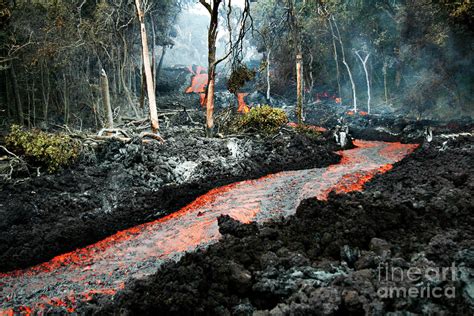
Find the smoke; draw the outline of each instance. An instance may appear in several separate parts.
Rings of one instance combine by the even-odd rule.
[[[165,66],[179,66],[198,65],[206,67],[208,63],[207,58],[208,51],[207,40],[210,15],[201,4],[196,3],[189,6],[182,11],[177,20],[177,24],[175,25],[176,35],[173,39],[174,43],[173,47],[169,50],[169,54],[165,55],[163,62]],[[219,22],[218,36],[216,44],[217,48],[217,56],[220,57],[225,55],[228,49],[229,39],[229,33],[225,14],[221,14]],[[261,58],[255,47],[250,43],[248,39],[244,39],[243,48],[244,46],[243,57],[243,61],[249,61]],[[232,16],[231,27],[235,34],[238,29],[236,14],[239,14],[239,10],[244,6],[244,0],[232,0],[234,15]],[[225,13],[227,4],[221,6],[221,10]]]

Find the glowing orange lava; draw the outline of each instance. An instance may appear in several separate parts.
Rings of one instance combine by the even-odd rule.
[[[237,93],[238,103],[238,112],[241,113],[248,113],[250,110],[249,106],[246,104],[244,98],[249,94],[247,93]]]
[[[198,65],[195,72],[192,67],[193,66],[189,66],[188,68],[190,72],[194,75],[191,80],[191,84],[185,91],[185,93],[204,93],[206,90],[207,85],[208,81],[208,75],[206,72],[206,68],[199,66]]]
[[[352,110],[348,111],[347,110],[346,114],[351,116],[356,115],[365,116],[369,115],[369,113],[364,111],[356,111],[356,112]]]
[[[416,145],[376,142],[356,141],[357,148],[340,152],[342,159],[340,163],[329,167],[278,173],[254,180],[240,182],[214,189],[203,195],[179,211],[155,221],[122,231],[97,243],[57,257],[43,264],[27,269],[0,274],[0,315],[29,314],[40,313],[52,306],[60,308],[65,312],[74,312],[78,301],[87,301],[98,295],[113,295],[119,290],[124,288],[125,282],[152,274],[165,260],[178,260],[185,252],[206,247],[220,238],[216,217],[226,214],[243,222],[255,221],[260,222],[293,214],[301,201],[311,197],[326,198],[329,191],[346,192],[362,189],[364,184],[376,174],[387,171],[391,166],[415,149]]]
[[[334,100],[335,103],[341,103],[342,101],[342,99],[341,98],[336,96],[336,94],[331,94],[326,91],[320,93],[316,93],[316,102],[321,102],[323,98],[324,99],[326,100],[330,99]]]
[[[196,71],[194,71],[192,66],[188,66],[188,69],[193,75],[190,86],[185,90],[185,93],[194,93],[199,94],[200,99],[200,103],[204,108],[207,102],[206,97],[206,90],[208,83],[208,74],[206,73],[207,69],[203,67],[199,66],[196,67]],[[243,113],[247,113],[250,111],[250,107],[246,104],[244,99],[249,93],[237,93],[238,105],[238,112]]]
[[[208,82],[208,74],[206,73],[207,69],[203,67],[199,66],[197,66],[196,71],[194,71],[192,66],[188,66],[188,69],[193,75],[190,86],[185,90],[185,93],[194,93],[199,94],[200,98],[200,104],[204,107],[206,103],[206,94],[205,94]]]

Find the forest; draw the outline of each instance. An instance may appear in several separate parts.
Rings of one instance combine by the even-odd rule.
[[[73,314],[194,315],[471,315],[474,311],[474,160],[474,70],[473,66],[474,4],[466,0],[0,0],[0,271],[0,315]]]

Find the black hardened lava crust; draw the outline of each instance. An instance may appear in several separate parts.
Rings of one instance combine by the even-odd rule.
[[[413,154],[395,165],[392,170],[373,179],[362,193],[352,193],[344,195],[330,195],[328,201],[309,199],[302,202],[295,216],[258,226],[254,223],[245,225],[227,217],[220,217],[219,224],[223,239],[206,250],[188,254],[178,262],[165,264],[155,275],[131,283],[110,302],[94,301],[81,308],[84,313],[98,314],[145,315],[157,314],[257,315],[380,315],[396,311],[398,315],[430,313],[449,315],[472,315],[473,297],[469,289],[473,281],[469,273],[474,267],[473,215],[474,172],[473,137],[459,137],[444,144],[444,140],[424,145]],[[453,263],[462,271],[455,280],[443,281],[438,286],[456,288],[456,298],[382,298],[376,292],[384,282],[378,276],[378,265],[383,264],[401,268],[435,266],[448,267]],[[397,286],[414,286],[403,282]]]
[[[241,157],[233,158],[228,140],[207,139],[186,133],[167,140],[164,145],[142,145],[140,141],[124,144],[114,141],[105,144],[89,163],[84,162],[60,174],[43,176],[15,184],[0,184],[0,272],[26,267],[43,262],[55,256],[98,241],[118,231],[159,218],[179,209],[213,188],[238,181],[255,178],[285,170],[321,167],[338,162],[340,157],[332,152],[336,149],[324,139],[317,141],[295,133],[266,139],[250,138],[231,141],[242,145]],[[178,182],[175,176],[181,173],[174,170],[179,163],[178,159],[189,161],[198,161],[193,178]]]

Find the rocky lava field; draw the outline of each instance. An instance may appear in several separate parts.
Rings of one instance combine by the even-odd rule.
[[[449,140],[441,137],[432,143],[423,145],[411,155],[396,164],[391,171],[377,176],[366,184],[364,191],[339,195],[330,193],[326,202],[312,197],[303,201],[293,216],[259,225],[255,223],[244,224],[226,216],[219,217],[219,229],[224,239],[205,250],[187,254],[178,262],[167,263],[153,276],[132,282],[111,301],[102,306],[100,299],[89,303],[83,311],[94,314],[148,314],[293,315],[414,315],[418,314],[471,315],[474,307],[473,276],[474,261],[473,234],[473,136],[462,136]],[[410,268],[424,269],[438,267],[449,267],[455,264],[455,276],[443,279],[423,274],[414,282],[407,280],[384,278],[385,270],[399,268],[406,271]],[[421,294],[417,297],[384,297],[378,289],[389,286],[426,288],[437,287],[454,289],[454,297],[435,297]]]
[[[127,144],[111,141],[84,156],[79,164],[59,174],[42,176],[27,181],[2,184],[0,275],[0,314],[23,313],[133,314],[284,315],[323,315],[410,313],[470,314],[474,305],[472,216],[473,200],[473,136],[469,133],[450,135],[438,133],[431,142],[420,141],[420,132],[407,133],[407,128],[391,142],[407,138],[414,144],[382,142],[384,135],[375,129],[360,137],[379,141],[354,140],[354,149],[338,150],[330,131],[315,139],[286,127],[273,137],[247,136],[207,139],[195,134],[191,128],[180,128],[163,144],[143,144],[138,140]],[[448,280],[423,275],[414,282],[380,277],[390,269],[398,268],[405,272],[411,268],[449,267],[454,264],[457,271]],[[381,295],[380,288],[454,288],[455,297],[397,297]]]

